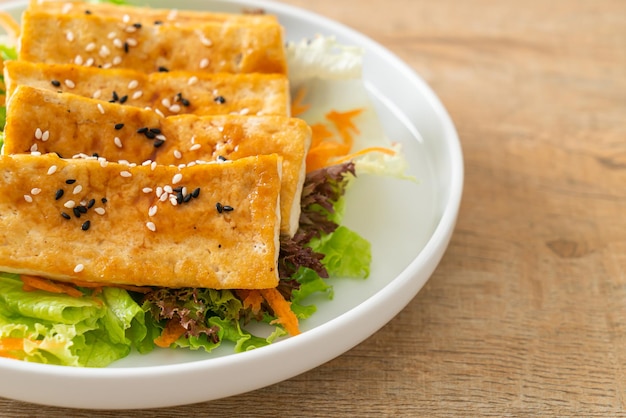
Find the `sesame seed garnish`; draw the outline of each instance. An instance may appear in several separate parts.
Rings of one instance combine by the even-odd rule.
[[[51,80],[51,84],[56,87],[60,87],[61,85],[60,81],[56,80]]]
[[[151,171],[154,171],[155,170],[157,166],[157,162],[155,161],[153,161],[150,166],[151,167]]]
[[[84,269],[84,265],[82,264],[77,264],[74,269],[74,272],[77,273],[82,272]]]
[[[188,80],[187,84],[190,85],[192,85],[196,83],[197,81],[198,83],[198,77],[196,76],[191,76]]]
[[[81,225],[81,229],[84,231],[87,231],[90,227],[90,221],[88,220],[86,221]]]
[[[74,208],[76,204],[75,201],[71,200],[69,200],[64,203],[64,207],[70,209]]]
[[[32,203],[33,202],[33,198],[30,195],[26,194],[24,196],[24,200],[29,203]]]
[[[108,163],[109,162],[105,159],[99,159],[100,166],[103,168],[107,167]]]
[[[115,137],[114,140],[115,145],[119,148],[123,148],[121,147],[123,146],[120,138],[119,137]]]
[[[128,83],[128,87],[129,89],[133,89],[137,88],[139,84],[137,80],[133,80]]]
[[[72,208],[73,213],[76,218],[80,218],[82,213],[79,209],[79,207],[76,207],[76,206]]]
[[[93,198],[89,200],[87,204],[87,208],[90,209],[94,206],[96,202]]]
[[[31,193],[32,195],[36,195],[40,194],[42,190],[40,189],[42,188],[38,188],[36,187],[32,189],[31,188]]]
[[[120,174],[123,177],[127,178],[132,177],[132,173],[128,171],[124,170],[125,171],[121,171]]]
[[[234,208],[230,206],[226,205],[225,206],[224,204],[223,209],[225,212],[230,212],[234,210]]]
[[[129,23],[130,21],[130,16],[128,14],[124,14],[126,15],[123,15],[122,21],[125,23]]]
[[[169,197],[170,203],[173,206],[177,206],[178,204],[178,200],[177,196],[172,195]]]
[[[55,165],[51,165],[53,166],[50,166],[47,172],[48,175],[52,175],[53,174],[57,171],[58,167]]]
[[[104,198],[101,198],[101,202],[104,204],[105,204],[109,201],[108,200],[106,197],[102,197]]]
[[[48,140],[50,135],[49,131],[47,130],[42,133],[41,140],[44,142]]]
[[[169,99],[167,98],[163,98],[165,99],[162,99],[161,103],[164,107],[169,108],[171,105],[171,103]]]
[[[38,150],[38,146],[35,142],[30,148],[31,153],[39,151]]]
[[[35,138],[39,140],[42,138],[42,134],[43,134],[42,130],[40,128],[36,128],[35,133]]]
[[[70,185],[75,183],[76,181],[76,179],[68,179],[64,182],[69,185]]]
[[[103,107],[101,103],[99,103],[98,102],[97,107],[101,114],[104,114],[105,112]]]
[[[124,127],[124,123],[118,123],[114,125],[115,130],[119,130],[123,128]]]
[[[224,97],[222,96],[219,96],[215,97],[214,101],[219,104],[224,104],[226,101]]]
[[[180,105],[176,104],[173,105],[169,107],[169,111],[173,113],[177,113],[180,112],[181,108]]]
[[[134,23],[133,22],[133,26],[138,29],[140,29],[142,26],[142,24],[138,22]]]
[[[164,117],[166,116],[158,109],[154,109],[155,113],[157,113],[159,116]]]
[[[42,155],[41,152],[35,151],[30,153],[32,154],[30,155],[35,156],[40,156]]]
[[[163,188],[161,186],[157,186],[156,191],[155,189],[155,193],[158,199],[159,198],[160,198],[163,193]]]
[[[169,71],[166,67],[162,66],[159,66],[158,69],[159,72],[167,72]]]
[[[65,212],[61,212],[61,215],[64,219],[69,220],[71,219],[71,216]]]
[[[148,213],[149,216],[152,217],[156,215],[158,208],[156,205],[154,205],[150,207]]]
[[[217,212],[221,214],[223,211],[223,205],[219,202],[216,203],[216,208]]]
[[[110,63],[106,63],[98,67],[104,69],[108,69],[112,68],[112,64]]]
[[[173,153],[175,158],[177,159],[181,159],[182,157],[182,153],[178,150],[174,150]]]
[[[156,226],[153,222],[149,221],[150,222],[146,222],[146,226],[150,231],[155,232],[156,230]]]
[[[164,192],[169,193],[173,193],[173,188],[169,185],[165,185],[163,188]]]
[[[73,190],[73,194],[79,194],[82,190],[83,189],[82,185],[79,185],[75,186]]]
[[[74,36],[73,32],[69,31],[66,34],[66,38],[68,42],[73,42],[74,38]]]
[[[95,50],[96,48],[96,44],[94,42],[90,42],[90,43],[86,45],[85,50],[87,52],[91,52]]]
[[[116,32],[112,31],[107,34],[107,38],[110,39],[112,39],[116,37],[117,36]]]
[[[74,64],[77,65],[82,65],[83,63],[83,59],[81,55],[76,55],[76,57],[74,59]]]
[[[105,58],[109,56],[110,55],[110,51],[108,47],[106,45],[102,45],[99,51],[99,55],[103,58]]]
[[[133,99],[140,99],[138,98],[142,97],[143,93],[140,89],[139,91],[134,92],[132,96]]]
[[[62,189],[58,189],[55,193],[55,200],[59,200],[63,195],[64,194],[64,190]]]
[[[161,134],[162,132],[160,128],[150,128],[149,131],[150,132],[157,135]]]
[[[114,38],[116,39],[113,39],[113,45],[118,48],[123,48],[124,44],[122,40],[118,38]]]
[[[191,195],[193,198],[197,198],[199,196],[200,192],[200,188],[198,188],[194,189],[191,193]]]
[[[152,160],[149,160],[149,159],[141,163],[142,166],[147,166],[151,164],[152,162]]]
[[[191,146],[189,150],[191,151],[195,151],[200,149],[201,148],[201,144],[195,144]]]
[[[70,3],[66,3],[65,5],[64,3],[62,10],[62,14],[66,14],[70,12],[70,11],[73,7],[74,6]]]
[[[130,46],[132,47],[137,46],[138,43],[136,39],[132,38],[127,38],[126,43]]]
[[[125,28],[125,31],[128,33],[132,33],[136,32],[138,28],[135,26],[129,26]]]
[[[243,115],[247,115],[249,113],[249,109],[248,108],[244,108],[240,110],[240,114]]]
[[[122,62],[122,57],[120,56],[115,56],[112,61],[112,64],[115,65],[120,65]]]
[[[200,61],[199,66],[202,70],[203,69],[207,68],[209,65],[209,60],[208,58],[204,58]]]
[[[142,190],[142,192],[147,194],[152,192],[153,190],[152,188],[148,187],[144,187]]]
[[[95,213],[97,213],[99,215],[104,215],[105,213],[106,212],[104,208],[99,207],[94,209]]]
[[[64,82],[67,87],[69,88],[73,88],[75,87],[75,83],[72,80],[66,79]]]
[[[93,93],[92,98],[94,99],[98,99],[100,98],[102,93],[101,90],[97,90]]]

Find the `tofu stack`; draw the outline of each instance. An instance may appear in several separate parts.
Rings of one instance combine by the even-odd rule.
[[[279,236],[291,236],[297,231],[306,158],[312,133],[304,121],[291,117],[282,28],[273,16],[165,10],[70,1],[34,0],[23,15],[18,60],[5,63],[7,110],[4,145],[0,159],[0,270],[61,280],[146,286],[260,289],[276,287],[278,280]]]

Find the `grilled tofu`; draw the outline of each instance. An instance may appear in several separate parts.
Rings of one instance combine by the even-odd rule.
[[[169,165],[189,164],[198,161],[214,161],[220,159],[236,159],[263,154],[279,154],[282,158],[283,174],[280,188],[281,232],[292,237],[298,227],[300,211],[300,199],[305,173],[305,162],[311,139],[311,128],[300,119],[277,116],[266,116],[260,117],[232,115],[198,117],[193,115],[183,115],[164,118],[152,111],[87,98],[67,93],[58,93],[22,85],[15,90],[8,103],[3,154],[36,153],[57,153],[66,158],[79,154],[90,156],[95,154],[110,161],[126,161],[142,165],[145,161]]]
[[[11,95],[17,86],[22,84],[48,90],[69,92],[79,95],[143,108],[148,107],[156,109],[165,116],[178,114],[215,115],[236,113],[252,115],[278,115],[289,116],[290,110],[289,84],[286,76],[281,74],[226,74],[194,73],[182,71],[170,72],[160,72],[148,74],[127,69],[111,69],[107,70],[70,64],[47,64],[19,60],[6,62],[4,71],[7,97]]]
[[[277,261],[279,250],[279,212],[280,158],[275,155],[251,157],[224,163],[201,164],[180,169],[172,166],[131,166],[94,159],[65,160],[53,155],[0,155],[0,191],[3,197],[0,201],[0,270],[66,281],[76,280],[93,282],[145,286],[257,289],[274,287],[278,284]]]
[[[152,72],[180,70],[185,71],[244,73],[275,73],[286,74],[287,68],[284,46],[283,29],[278,23],[251,24],[210,22],[185,25],[142,24],[115,17],[94,14],[70,15],[27,10],[22,14],[22,30],[19,47],[19,58],[28,61],[50,63],[75,64],[107,68],[127,68],[148,73]]]

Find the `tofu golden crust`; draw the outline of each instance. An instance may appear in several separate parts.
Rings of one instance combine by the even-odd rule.
[[[156,21],[165,24],[183,24],[213,22],[221,23],[230,22],[250,24],[276,23],[276,17],[272,15],[260,14],[242,14],[170,9],[163,9],[110,4],[106,3],[90,3],[74,0],[32,0],[29,5],[29,10],[72,15],[96,14],[103,16],[109,16],[121,18],[128,16],[127,20],[133,23],[152,24]]]
[[[22,84],[48,90],[68,92],[79,95],[108,101],[113,100],[118,103],[136,107],[157,109],[165,116],[180,114],[215,115],[237,113],[253,115],[259,114],[289,116],[290,110],[289,84],[285,74],[232,74],[222,73],[216,74],[180,71],[152,73],[148,74],[127,69],[111,69],[107,70],[70,64],[47,64],[18,60],[6,62],[4,69],[7,97],[11,95],[17,86]]]
[[[277,154],[281,156],[283,174],[280,188],[281,232],[292,237],[298,227],[300,211],[300,199],[305,173],[305,162],[311,139],[311,130],[305,122],[299,119],[276,116],[255,117],[251,116],[231,115],[204,117],[185,115],[163,118],[152,111],[86,98],[67,93],[58,93],[26,86],[19,86],[11,97],[7,107],[4,154],[26,153],[34,151],[41,153],[57,153],[66,158],[82,153],[88,156],[96,154],[110,161],[123,160],[138,164],[149,160],[159,164],[174,165],[185,164],[199,160],[214,161],[222,157],[229,160],[264,154]]]
[[[277,23],[249,25],[237,23],[218,23],[212,22],[189,25],[144,25],[127,22],[122,18],[84,14],[80,16],[57,14],[28,10],[22,14],[22,29],[19,48],[19,59],[36,62],[86,65],[105,68],[127,68],[148,73],[152,72],[181,70],[185,71],[241,73],[275,73],[286,74],[287,70],[282,27]]]
[[[253,157],[225,163],[204,164],[180,169],[169,166],[131,166],[94,160],[64,160],[52,155],[36,156],[0,156],[0,187],[3,197],[0,201],[0,270],[10,272],[34,275],[65,281],[77,280],[103,283],[173,287],[196,287],[220,289],[236,288],[247,289],[276,287],[278,281],[277,267],[279,214],[277,210],[281,163],[276,155]]]

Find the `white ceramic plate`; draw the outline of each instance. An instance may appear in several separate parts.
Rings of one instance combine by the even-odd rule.
[[[424,285],[441,259],[453,231],[462,194],[463,164],[459,141],[453,124],[439,100],[422,79],[390,52],[368,38],[340,24],[303,10],[272,2],[247,0],[210,1],[206,0],[187,0],[184,8],[238,12],[245,7],[260,7],[278,16],[290,40],[309,38],[316,34],[335,35],[340,43],[358,45],[365,49],[364,80],[388,137],[403,144],[411,174],[420,179],[420,183],[368,176],[360,177],[349,191],[345,223],[372,242],[373,258],[371,276],[365,280],[334,280],[335,300],[317,299],[318,313],[301,323],[302,334],[253,351],[235,354],[227,347],[211,354],[181,350],[158,350],[146,356],[134,354],[105,369],[86,369],[34,364],[0,358],[0,396],[30,402],[63,407],[113,409],[164,407],[211,400],[247,392],[290,378],[320,365],[345,352],[369,337],[404,308]],[[26,1],[3,4],[2,8],[17,17],[25,7]],[[171,7],[171,2],[156,0],[145,2],[155,7]],[[389,349],[393,350],[394,342],[389,340]]]

